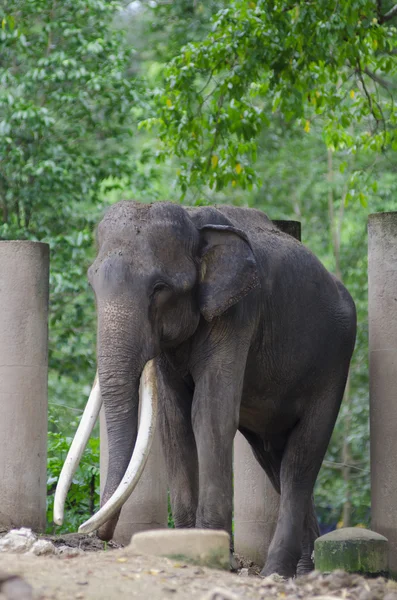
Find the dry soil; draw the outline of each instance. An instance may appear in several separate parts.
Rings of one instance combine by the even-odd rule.
[[[327,575],[312,574],[295,580],[265,579],[249,574],[254,569],[244,569],[238,574],[204,568],[165,558],[132,555],[127,548],[110,548],[102,550],[102,543],[94,539],[65,536],[51,539],[59,545],[66,542],[70,546],[85,548],[84,552],[72,558],[60,556],[39,557],[29,554],[18,554],[0,553],[0,571],[21,576],[33,587],[35,600],[90,600],[134,598],[156,600],[206,600],[263,599],[292,600],[306,598],[320,600],[352,599],[357,600],[397,600],[397,584],[381,578],[374,580],[338,572]],[[6,597],[0,593],[1,600]]]

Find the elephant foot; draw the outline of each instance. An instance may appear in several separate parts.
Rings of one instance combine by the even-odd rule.
[[[282,580],[286,580],[294,577],[296,573],[290,574],[284,574],[284,571],[281,569],[276,570],[272,569],[268,569],[264,567],[260,573],[260,577],[265,578],[270,577],[274,577],[276,581]]]
[[[287,579],[295,577],[296,573],[296,565],[291,562],[291,563],[283,561],[283,562],[274,560],[266,563],[260,574],[261,577],[277,576],[282,578]]]
[[[309,573],[313,571],[314,569],[314,564],[312,560],[309,556],[300,558],[297,568],[296,573],[297,577],[300,577]]]

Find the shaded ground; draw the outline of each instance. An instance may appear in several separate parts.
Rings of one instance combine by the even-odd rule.
[[[397,582],[388,582],[384,579],[368,580],[355,575],[349,575],[339,572],[323,576],[313,574],[296,580],[284,581],[249,576],[247,567],[239,574],[207,569],[172,560],[155,557],[134,556],[125,548],[101,550],[103,543],[92,537],[69,534],[65,536],[44,536],[57,545],[65,545],[86,550],[71,558],[60,556],[37,557],[31,554],[17,554],[0,553],[0,571],[21,575],[33,587],[35,600],[91,600],[133,598],[160,600],[171,598],[177,600],[223,600],[246,599],[259,600],[276,599],[291,600],[309,598],[320,600],[342,599],[367,600],[397,600]],[[215,589],[224,590],[217,595]]]
[[[106,543],[102,541],[94,535],[90,535],[74,533],[67,533],[69,534],[53,535],[46,534],[39,537],[43,539],[49,540],[57,547],[65,545],[73,548],[77,548],[87,552],[97,552],[106,549],[117,549],[122,547],[122,546],[112,541]]]

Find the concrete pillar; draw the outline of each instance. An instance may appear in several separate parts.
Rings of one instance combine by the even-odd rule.
[[[370,381],[370,428],[371,450],[371,494],[372,498],[371,521],[371,528],[389,539],[389,558],[390,574],[397,577],[397,212],[373,214],[369,216],[368,229],[368,289]]]
[[[266,560],[268,549],[276,527],[279,507],[279,497],[260,465],[256,460],[248,443],[238,431],[234,443],[234,548],[236,553],[262,567]]]
[[[142,531],[167,527],[168,521],[168,508],[167,485],[165,463],[162,453],[159,432],[157,428],[150,454],[141,478],[134,491],[123,507],[120,516],[113,539],[118,543],[125,545],[129,544],[133,534]],[[106,480],[108,460],[108,450],[106,425],[104,409],[102,409],[100,415],[100,485],[102,494]]]
[[[238,431],[234,444],[234,544],[235,552],[261,566],[265,563],[267,557],[268,549],[274,533],[277,521],[279,508],[279,497],[263,470],[256,460],[248,443]],[[272,221],[283,231],[300,240],[301,230],[301,222],[293,221],[279,221]]]
[[[301,240],[301,223],[298,221],[277,220],[273,220],[273,222],[279,229],[285,233],[287,233],[296,239]]]
[[[8,528],[26,526],[38,531],[45,529],[46,513],[47,412],[48,316],[49,272],[49,248],[47,244],[25,241],[0,241],[0,526]]]

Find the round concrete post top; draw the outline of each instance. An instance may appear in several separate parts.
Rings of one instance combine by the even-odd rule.
[[[387,212],[382,212],[372,213],[368,215],[368,219],[371,220],[379,219],[384,218],[395,218],[396,214],[397,216],[397,211],[385,211]]]
[[[347,527],[334,530],[318,538],[319,541],[341,541],[346,539],[353,540],[370,540],[383,541],[388,542],[387,538],[380,534],[371,530],[366,529],[361,527]]]
[[[0,238],[0,245],[13,245],[23,247],[21,246],[27,247],[31,246],[32,247],[37,247],[48,248],[49,250],[49,244],[45,242],[28,240],[1,240]]]
[[[368,215],[368,227],[371,232],[375,227],[377,231],[378,228],[394,231],[397,226],[397,211],[392,211],[388,212],[384,212],[374,213]]]
[[[349,527],[333,531],[315,540],[314,554],[315,569],[322,572],[329,572],[339,569],[352,573],[360,573],[367,576],[383,576],[387,574],[389,569],[388,562],[388,541],[384,536],[373,531],[361,528]]]

